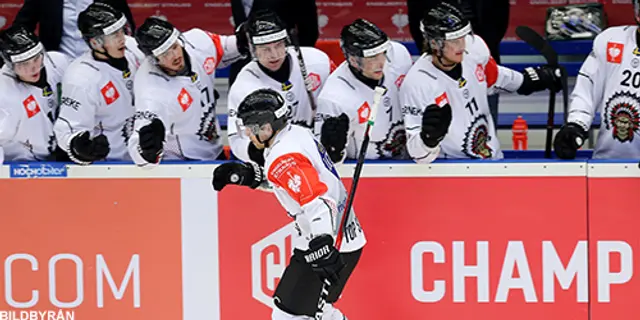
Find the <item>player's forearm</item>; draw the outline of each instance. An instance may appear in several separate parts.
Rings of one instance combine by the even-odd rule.
[[[589,79],[579,76],[571,96],[568,117],[568,122],[576,123],[583,127],[586,131],[590,128],[596,111],[596,107],[593,98],[593,92],[595,89]]]
[[[498,76],[496,81],[494,85],[492,86],[490,94],[499,90],[510,92],[515,92],[522,86],[524,78],[521,73],[506,67],[498,65]]]
[[[219,36],[222,43],[223,53],[219,64],[217,68],[224,68],[241,59],[242,57],[238,49],[237,44],[237,38],[233,35],[227,36]]]

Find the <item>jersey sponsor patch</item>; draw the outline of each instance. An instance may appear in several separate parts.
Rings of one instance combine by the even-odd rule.
[[[215,70],[216,66],[216,59],[213,57],[207,57],[204,62],[203,67],[207,75],[211,75]]]
[[[110,81],[100,90],[106,104],[109,105],[115,102],[120,96],[118,91],[112,81]]]
[[[178,96],[177,95],[177,100],[183,111],[183,112],[187,110],[191,105],[193,101],[193,98],[185,88],[182,88]]]
[[[303,155],[299,153],[290,153],[279,156],[271,165],[268,174],[268,180],[287,191],[288,195],[302,206],[310,202],[317,197],[327,192],[328,188],[319,178],[318,172],[315,169],[310,161]]]
[[[321,83],[321,79],[319,75],[315,73],[309,73],[308,77],[311,79],[312,83],[312,91],[315,91],[320,87]]]
[[[23,102],[23,105],[29,119],[36,115],[41,111],[41,109],[37,101],[33,95],[28,96]]]
[[[367,122],[370,114],[371,109],[368,103],[368,102],[365,101],[358,109],[358,122],[361,124]]]
[[[449,104],[448,98],[445,91],[441,95],[435,98],[435,104],[436,104],[441,107],[446,106],[444,105]]]
[[[395,81],[395,85],[398,87],[396,88],[400,88],[400,87],[402,84],[405,77],[404,73],[403,75],[400,75]]]
[[[607,45],[607,61],[611,63],[620,64],[622,61],[622,53],[624,49],[624,44],[612,42],[608,42]]]

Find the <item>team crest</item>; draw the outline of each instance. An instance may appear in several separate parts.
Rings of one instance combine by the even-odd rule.
[[[406,133],[403,121],[398,121],[398,122],[391,124],[389,129],[384,139],[380,141],[375,142],[377,154],[382,158],[402,158],[406,153]]]
[[[639,112],[640,108],[640,97],[632,93],[624,91],[616,93],[609,99],[605,105],[605,123],[606,129],[611,131],[614,138],[622,143],[627,142],[632,142],[636,133],[637,133],[640,128],[640,116]]]
[[[476,74],[477,79],[479,82],[483,82],[485,79],[485,75],[483,66],[480,64],[478,64],[475,71],[475,76]]]
[[[211,75],[215,70],[216,66],[216,62],[214,57],[209,57],[204,61],[203,68],[207,75]]]
[[[487,118],[487,116],[483,114],[475,118],[465,134],[462,149],[463,153],[472,158],[481,159],[491,158],[493,155],[493,151],[489,145],[492,138],[489,129]]]

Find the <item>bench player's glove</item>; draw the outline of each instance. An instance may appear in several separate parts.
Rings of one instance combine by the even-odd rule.
[[[338,117],[327,118],[324,122],[321,129],[321,142],[333,162],[337,163],[343,160],[349,127],[349,117],[343,113]]]
[[[101,134],[91,139],[88,131],[84,131],[84,132],[72,138],[70,142],[70,158],[75,162],[81,164],[89,164],[97,160],[100,160],[106,158],[110,151],[109,143],[107,138],[105,135]]]
[[[248,36],[246,24],[247,23],[243,22],[237,26],[234,33],[236,37],[236,44],[238,51],[242,56],[246,57],[250,56],[251,52],[250,52]]]
[[[309,264],[315,273],[322,279],[328,279],[332,283],[336,283],[339,279],[339,272],[344,268],[345,264],[339,251],[333,246],[334,242],[332,237],[326,233],[313,239],[309,243],[309,250],[304,253],[305,262]]]
[[[259,165],[251,162],[246,163],[240,162],[227,162],[219,166],[214,170],[212,183],[214,190],[221,191],[226,185],[231,184],[246,186],[254,189],[261,185],[263,178],[263,172]]]
[[[541,91],[547,89],[551,90],[553,92],[557,92],[562,89],[561,72],[559,68],[547,65],[536,67],[526,67],[522,73],[523,75],[523,82],[517,92],[519,94],[524,95],[528,95],[534,92]]]
[[[161,120],[156,118],[150,123],[139,130],[139,146],[138,150],[141,156],[149,163],[158,163],[163,153],[163,143],[165,139],[165,128]]]
[[[583,127],[575,123],[566,123],[556,135],[554,139],[554,150],[559,159],[574,159],[577,151],[583,144],[586,138],[587,134]]]
[[[441,107],[435,104],[430,105],[424,110],[422,118],[422,126],[420,136],[425,145],[430,148],[435,148],[443,139],[447,132],[452,119],[452,112],[451,107],[448,103]]]

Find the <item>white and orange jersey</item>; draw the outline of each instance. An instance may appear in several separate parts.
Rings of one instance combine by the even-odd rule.
[[[137,165],[145,165],[149,164],[139,155],[137,148],[139,141],[138,132],[140,128],[150,123],[153,118],[160,118],[166,129],[166,138],[163,158],[173,160],[215,160],[222,152],[221,132],[216,117],[216,103],[214,90],[216,69],[223,68],[241,57],[237,49],[235,36],[222,36],[197,29],[191,29],[183,34],[184,48],[188,55],[191,71],[190,76],[169,76],[163,72],[154,60],[149,58],[144,61],[134,79],[135,113],[132,122],[125,127],[125,135],[128,140],[129,153]]]
[[[295,220],[298,233],[294,237],[294,247],[301,250],[307,250],[309,241],[320,234],[331,234],[335,238],[346,205],[347,193],[333,164],[321,143],[314,139],[313,134],[310,130],[294,125],[288,125],[277,134],[271,147],[265,149],[265,167],[267,178],[273,189],[275,195],[283,207]],[[340,248],[340,252],[351,252],[362,248],[366,242],[365,236],[357,217],[352,209],[344,231],[344,237]]]
[[[407,133],[407,148],[412,158],[419,163],[427,163],[435,160],[438,154],[442,158],[473,158],[482,159],[489,158],[498,159],[503,157],[496,131],[489,109],[487,95],[499,90],[513,92],[521,86],[523,79],[522,74],[496,64],[483,40],[479,36],[468,35],[466,41],[467,46],[462,63],[462,79],[455,80],[439,69],[433,63],[433,56],[424,54],[416,61],[406,76],[400,89],[400,97]],[[447,133],[440,145],[432,149],[425,146],[420,137],[423,112],[431,104],[443,105],[449,103],[452,109],[452,120]]]

